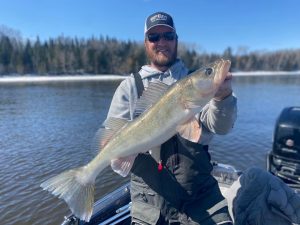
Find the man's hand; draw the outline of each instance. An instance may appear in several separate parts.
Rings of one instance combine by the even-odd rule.
[[[232,87],[231,83],[232,79],[232,75],[229,71],[228,73],[223,83],[222,83],[214,96],[214,99],[217,100],[222,100],[226,98],[227,97],[232,94]]]

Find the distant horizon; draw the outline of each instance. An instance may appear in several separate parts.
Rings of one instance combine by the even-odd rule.
[[[300,33],[299,25],[300,15],[298,11],[300,7],[300,1],[294,0],[283,0],[261,1],[257,0],[247,1],[228,0],[192,1],[173,0],[171,4],[169,0],[162,0],[158,2],[151,0],[111,1],[91,0],[87,2],[82,0],[75,1],[67,0],[62,1],[56,0],[48,0],[37,1],[31,0],[25,1],[11,0],[2,2],[0,17],[1,24],[19,32],[24,39],[34,40],[38,36],[41,41],[62,36],[73,38],[105,37],[116,38],[117,40],[142,42],[144,37],[143,31],[145,18],[155,11],[163,11],[173,15],[180,42],[193,46],[197,52],[221,53],[229,47],[235,52],[245,51],[250,52],[262,51],[269,52],[294,49],[300,49],[299,37]]]

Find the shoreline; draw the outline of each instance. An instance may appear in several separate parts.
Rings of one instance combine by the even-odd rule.
[[[38,76],[27,75],[23,76],[6,76],[0,77],[0,84],[3,83],[33,83],[54,82],[60,82],[79,81],[120,81],[124,80],[127,76],[115,75],[76,75],[50,76]]]
[[[37,76],[29,75],[21,76],[17,76],[11,75],[13,76],[0,76],[0,84],[3,83],[33,83],[54,82],[58,82],[81,81],[120,81],[124,80],[124,79],[129,76],[115,75],[74,75],[52,76]],[[296,76],[300,75],[300,71],[286,72],[288,71],[253,71],[251,72],[232,72],[233,76],[240,77],[247,77],[268,76]]]
[[[251,71],[247,72],[232,72],[233,76],[293,76],[300,75],[300,71]]]

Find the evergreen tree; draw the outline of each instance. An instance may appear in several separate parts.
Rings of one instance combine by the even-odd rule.
[[[70,38],[61,36],[62,37],[53,38],[43,42],[38,37],[33,41],[25,40],[24,42],[16,32],[8,32],[9,36],[4,34],[0,26],[0,74],[34,74],[41,75],[46,74],[50,75],[69,74],[126,74],[139,71],[140,67],[148,62],[145,52],[143,43],[131,41],[119,41],[114,38],[100,36],[99,38],[92,37],[87,39]],[[232,63],[231,68],[232,71],[244,71],[263,70],[276,71],[280,70],[291,71],[300,69],[300,49],[276,51],[277,52],[249,52],[245,47],[237,49],[237,54],[234,54],[232,48],[229,47],[224,50],[223,54],[211,54],[204,52],[199,53],[194,45],[187,45],[183,43],[179,43],[178,48],[178,55],[190,69],[196,69],[213,61],[219,58],[223,58],[230,59]]]

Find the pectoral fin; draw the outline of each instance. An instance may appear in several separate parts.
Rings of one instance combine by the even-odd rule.
[[[203,101],[203,99],[198,100],[192,99],[186,99],[182,102],[184,102],[184,105],[186,109],[194,109],[199,108],[199,109],[203,108],[203,106],[208,102]]]
[[[199,123],[198,119],[195,118],[197,117],[194,117],[186,123],[183,124],[178,126],[177,128],[177,132],[184,138],[192,142],[193,142],[197,143],[200,139],[202,129],[201,127],[201,123]]]

